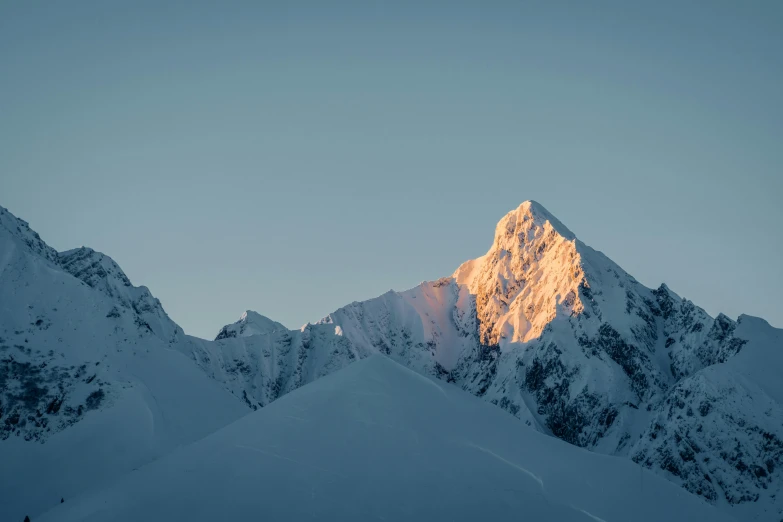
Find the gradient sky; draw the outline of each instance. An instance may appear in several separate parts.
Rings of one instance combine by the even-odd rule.
[[[147,285],[186,332],[208,338],[249,308],[295,328],[346,304],[450,274],[462,261],[482,255],[490,245],[497,220],[527,198],[539,201],[588,244],[604,252],[648,287],[664,282],[711,313],[758,315],[783,328],[783,208],[783,2],[587,2],[385,3],[375,2],[100,2],[0,2],[0,203],[25,220],[59,251],[85,245],[113,256],[135,284]]]

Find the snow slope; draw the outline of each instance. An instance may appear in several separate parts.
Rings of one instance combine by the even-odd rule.
[[[132,470],[180,446],[199,439],[245,414],[247,409],[171,345],[184,336],[145,287],[134,287],[112,259],[86,248],[59,254],[49,247],[25,224],[0,206],[0,463],[0,520],[20,521],[27,515],[33,517],[53,505]]]
[[[168,520],[306,520],[483,520],[580,521],[584,522],[730,520],[707,503],[626,460],[591,453],[533,431],[506,414],[448,384],[438,382],[410,371],[382,356],[373,356],[291,393],[267,407],[187,447],[130,474],[102,491],[91,492],[58,506],[38,519],[42,522],[124,522]]]

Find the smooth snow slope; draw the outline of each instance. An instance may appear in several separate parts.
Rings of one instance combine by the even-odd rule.
[[[382,356],[372,356],[295,391],[206,438],[130,474],[104,490],[87,494],[56,507],[35,522],[97,522],[253,520],[415,521],[460,520],[590,522],[732,520],[697,497],[624,459],[595,454],[536,432],[495,407],[445,383],[419,375]]]

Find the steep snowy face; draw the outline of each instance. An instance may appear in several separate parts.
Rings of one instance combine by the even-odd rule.
[[[502,345],[511,342],[525,342],[540,336],[543,330],[554,318],[560,306],[564,314],[578,314],[584,309],[579,292],[580,285],[586,285],[581,258],[574,235],[538,203],[529,200],[502,218],[496,228],[493,245],[483,257],[465,263],[452,275],[459,285],[465,285],[475,297],[480,329],[479,335],[482,343],[489,346]]]
[[[634,461],[659,472],[692,492],[718,504],[726,503],[734,507],[732,511],[739,520],[766,520],[777,521],[783,518],[783,502],[781,486],[783,479],[783,383],[779,375],[783,366],[783,330],[773,328],[762,319],[741,315],[737,323],[719,315],[705,337],[703,344],[685,343],[695,349],[692,360],[706,366],[679,381],[666,396],[649,406],[654,414],[629,453]]]
[[[344,367],[369,353],[364,351],[358,352],[347,338],[335,334],[335,328],[330,325],[306,325],[301,330],[274,329],[261,333],[235,337],[229,336],[210,341],[187,336],[185,342],[176,344],[177,348],[185,353],[211,377],[222,384],[229,391],[253,410],[267,405],[281,396],[325,375]]]
[[[22,221],[0,208],[0,406],[0,520],[22,520],[27,514],[33,518],[63,497],[68,498],[163,455],[175,447],[198,439],[248,412],[241,402],[224,390],[177,350],[172,350],[184,337],[146,288],[132,286],[118,266],[107,257],[86,248],[57,255]]]
[[[109,312],[109,316],[119,314],[120,310],[131,313],[137,325],[156,335],[167,342],[174,342],[183,335],[182,329],[168,317],[159,300],[152,295],[146,286],[135,287],[115,261],[108,256],[85,247],[58,253],[57,261],[64,270],[93,288],[103,293],[117,303],[117,307]]]
[[[463,387],[500,405],[528,422],[576,445],[594,447],[608,436],[614,445],[627,436],[635,415],[625,411],[666,391],[669,384],[668,361],[659,344],[654,294],[605,256],[580,242],[569,229],[536,202],[526,202],[499,220],[493,243],[486,255],[459,266],[453,277],[457,287],[466,289],[474,303],[478,334],[478,347],[473,352],[462,350],[463,355],[449,372],[449,378],[461,383]],[[526,411],[534,411],[532,421]]]
[[[278,331],[287,331],[286,327],[279,323],[259,314],[256,312],[249,310],[242,314],[239,320],[232,324],[224,326],[220,331],[215,339],[216,341],[222,339],[238,337],[247,337],[255,335],[268,334]]]
[[[434,282],[424,283],[413,289],[401,293],[390,291],[376,298],[361,302],[356,302],[339,309],[320,321],[319,324],[327,324],[366,353],[380,353],[427,374],[445,371],[454,365],[464,350],[476,346],[477,325],[473,303],[465,289],[461,290],[449,277]]]
[[[0,205],[0,229],[2,229],[7,240],[15,239],[18,245],[32,253],[41,257],[52,263],[56,263],[58,254],[55,250],[47,245],[40,237],[37,232],[30,229],[29,224],[25,221],[16,217]],[[10,251],[6,249],[6,254]]]

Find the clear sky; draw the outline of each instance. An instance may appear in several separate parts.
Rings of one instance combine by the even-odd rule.
[[[491,244],[495,222],[525,199],[537,199],[589,245],[601,250],[649,287],[664,283],[712,313],[758,315],[783,328],[783,3],[778,1],[594,2],[356,2],[0,2],[0,204],[31,223],[49,244],[60,250],[86,245],[113,256],[135,284],[147,285],[186,332],[208,338],[249,308],[295,328],[346,304],[450,274],[463,261],[483,254]]]

